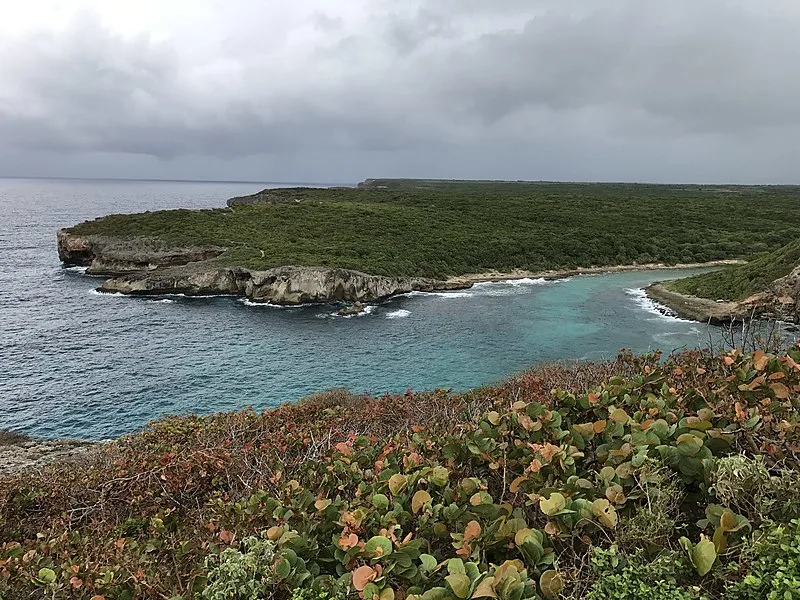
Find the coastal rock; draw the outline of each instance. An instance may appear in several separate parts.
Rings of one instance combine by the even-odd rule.
[[[126,274],[106,281],[99,288],[101,292],[137,295],[156,295],[180,293],[187,295],[243,295],[252,301],[282,305],[338,302],[373,302],[399,294],[415,291],[428,291],[467,288],[472,284],[447,282],[421,278],[399,278],[370,275],[353,270],[318,267],[285,266],[265,271],[252,271],[242,268],[209,268],[201,263],[176,267],[163,268]]]
[[[61,229],[57,234],[58,253],[61,261],[66,265],[87,267],[87,273],[97,275],[114,275],[145,270],[152,270],[160,267],[182,265],[212,259],[222,254],[226,248],[211,246],[176,248],[166,248],[154,241],[139,239],[126,240],[99,236],[79,236]]]
[[[361,302],[356,302],[351,305],[344,307],[338,311],[338,315],[345,317],[352,316],[356,316],[362,314],[366,312],[365,307]]]
[[[0,444],[0,477],[12,475],[28,470],[40,469],[56,461],[77,460],[87,456],[92,449],[97,447],[97,443],[71,440],[48,440],[40,441],[27,439],[22,441],[6,444]]]
[[[658,282],[646,288],[647,295],[652,299],[672,309],[679,317],[716,324],[722,324],[756,318],[772,319],[795,323],[800,323],[800,265],[788,275],[778,279],[768,285],[766,290],[753,295],[739,302],[729,302],[696,297],[682,294],[668,289]]]
[[[162,268],[149,271],[138,271],[107,280],[99,287],[99,291],[109,293],[120,293],[130,295],[161,295],[165,294],[204,295],[242,295],[244,289],[251,276],[247,269],[229,268],[191,268],[187,267]]]
[[[722,324],[737,320],[741,320],[746,313],[740,304],[735,302],[719,302],[714,300],[685,295],[669,290],[659,283],[654,283],[645,289],[646,295],[656,302],[665,306],[672,310],[678,317],[695,321],[708,322],[712,324]]]
[[[415,291],[429,291],[440,288],[446,283],[422,278],[400,278],[370,275],[354,270],[319,267],[307,267],[287,266],[261,272],[253,272],[245,290],[245,296],[256,302],[269,302],[275,304],[327,303],[336,301],[359,302],[372,302],[399,294]]]

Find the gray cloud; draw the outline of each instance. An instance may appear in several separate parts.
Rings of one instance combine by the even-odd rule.
[[[280,22],[266,23],[260,33],[240,0],[237,20],[228,15],[211,53],[200,37],[160,40],[144,35],[128,37],[116,33],[90,14],[83,14],[60,32],[19,34],[0,47],[0,173],[19,166],[19,154],[34,156],[47,175],[61,155],[81,175],[103,155],[102,164],[130,165],[130,176],[164,175],[174,168],[177,176],[233,176],[282,178],[283,172],[315,181],[335,167],[341,181],[377,174],[586,179],[791,181],[798,179],[793,157],[800,125],[800,81],[793,72],[800,61],[800,12],[777,0],[748,5],[722,0],[679,0],[645,3],[633,0],[522,1],[434,0],[402,3],[388,0],[370,4],[371,14],[334,14],[321,3],[297,29],[283,31]]]

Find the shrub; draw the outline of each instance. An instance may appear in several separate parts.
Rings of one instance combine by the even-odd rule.
[[[715,495],[721,504],[745,516],[756,525],[763,519],[775,519],[787,521],[800,516],[800,475],[790,470],[774,475],[769,472],[763,456],[748,457],[744,455],[735,455],[718,459],[710,477],[712,485],[710,492]]]
[[[697,586],[683,586],[679,583],[687,579],[688,571],[685,559],[679,554],[672,552],[664,552],[652,560],[647,561],[641,553],[628,558],[618,552],[616,546],[606,549],[595,549],[592,563],[597,580],[585,597],[586,600],[700,600],[704,598]]]
[[[763,519],[740,514],[749,508],[736,493],[737,481],[751,481],[776,521],[797,508],[791,492],[779,488],[797,474],[796,445],[800,428],[800,348],[782,354],[685,352],[663,361],[658,353],[636,358],[626,353],[608,365],[543,366],[498,385],[456,395],[443,390],[370,398],[338,393],[256,415],[254,411],[162,419],[143,432],[105,446],[84,465],[63,464],[0,480],[0,598],[52,597],[161,598],[227,597],[288,599],[296,588],[390,600],[395,596],[464,600],[484,593],[505,600],[554,596],[594,584],[594,598],[616,594],[625,584],[656,599],[663,590],[689,598],[704,594],[717,599],[725,587],[724,573],[745,574],[738,565],[743,543]],[[593,556],[608,573],[594,582],[581,569]],[[737,466],[735,456],[763,457],[768,479],[758,465]],[[754,563],[752,575],[765,585],[767,568],[745,554],[744,564]],[[616,544],[615,555],[593,554],[593,549]],[[774,587],[789,576],[775,575],[767,583]]]
[[[275,554],[275,546],[271,541],[252,537],[243,540],[241,549],[227,548],[219,555],[211,554],[206,558],[205,566],[208,570],[208,583],[202,594],[202,598],[209,600],[260,600],[270,597],[275,581],[275,577],[271,570]]]
[[[756,534],[754,541],[746,553],[745,560],[752,559],[748,574],[740,581],[729,586],[726,592],[726,598],[733,600],[788,600],[800,598],[800,520],[793,520],[789,524],[783,525],[772,523],[765,524],[764,529]]]

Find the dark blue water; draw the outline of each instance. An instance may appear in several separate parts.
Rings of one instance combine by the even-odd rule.
[[[133,431],[162,414],[191,411],[204,413],[253,406],[260,409],[336,386],[375,393],[439,387],[464,389],[496,381],[541,360],[612,357],[620,348],[669,350],[703,344],[709,336],[705,326],[659,315],[637,291],[652,281],[685,274],[672,271],[625,273],[574,278],[560,282],[523,281],[510,284],[485,284],[461,293],[403,296],[375,307],[369,315],[347,319],[333,316],[332,307],[279,308],[247,305],[237,299],[144,299],[99,295],[93,291],[99,281],[62,268],[56,255],[56,229],[109,213],[184,207],[218,207],[229,197],[256,192],[265,184],[244,184],[30,180],[0,180],[0,427],[48,437],[108,438]]]

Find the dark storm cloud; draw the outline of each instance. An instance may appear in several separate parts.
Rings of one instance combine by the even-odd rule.
[[[385,153],[429,152],[448,170],[461,153],[481,149],[512,158],[522,153],[539,156],[545,148],[557,148],[566,161],[593,147],[604,151],[607,165],[629,164],[645,150],[659,157],[684,152],[688,147],[725,148],[717,158],[732,163],[748,160],[755,148],[786,155],[794,146],[789,131],[800,127],[800,81],[794,72],[800,62],[799,13],[788,4],[770,2],[749,4],[718,0],[632,1],[525,1],[431,0],[410,5],[391,2],[375,3],[372,13],[354,25],[344,16],[322,8],[309,14],[307,36],[283,54],[249,39],[221,44],[221,53],[199,60],[175,41],[157,41],[146,36],[122,37],[85,14],[59,33],[20,34],[0,46],[0,150],[26,152],[139,154],[171,159],[189,156],[234,157],[334,152]],[[441,148],[452,148],[452,157],[443,159]],[[662,178],[682,177],[665,169]]]

